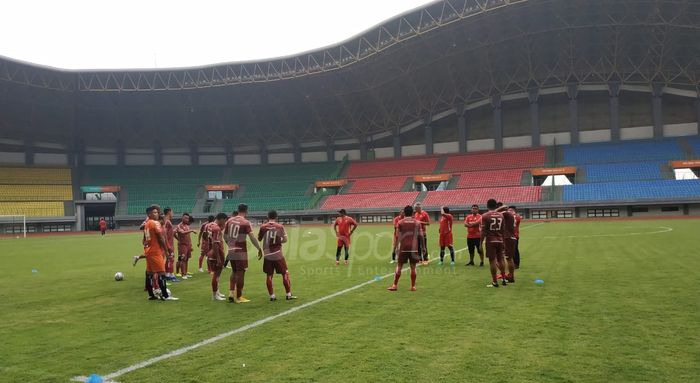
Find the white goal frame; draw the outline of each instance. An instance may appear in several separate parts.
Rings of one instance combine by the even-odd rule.
[[[0,224],[9,223],[13,222],[10,220],[13,218],[21,218],[22,224],[22,225],[23,238],[26,238],[27,234],[26,215],[0,215]],[[6,219],[11,219],[7,221],[6,220]]]

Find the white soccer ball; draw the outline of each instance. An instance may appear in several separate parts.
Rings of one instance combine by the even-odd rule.
[[[124,276],[122,272],[117,272],[114,276],[115,281],[122,281],[124,278]]]

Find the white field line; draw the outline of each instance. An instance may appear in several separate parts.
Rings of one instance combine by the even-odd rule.
[[[614,233],[610,234],[601,234],[581,235],[559,236],[547,236],[541,237],[544,239],[552,239],[575,238],[587,238],[610,237],[624,237],[642,235],[649,235],[665,233],[673,231],[673,228],[667,227],[654,227],[659,230],[644,232],[636,232],[617,234]]]
[[[118,383],[114,379],[126,374],[154,364],[158,362],[178,356],[206,345],[211,344],[231,336],[251,329],[280,318],[333,298],[340,296],[389,277],[394,276],[393,272],[384,275],[348,288],[303,304],[282,312],[259,320],[227,332],[222,333],[194,344],[174,350],[132,365],[103,376],[103,383]],[[71,380],[75,382],[86,382],[89,377],[83,376],[77,376]],[[541,225],[542,223],[538,223],[521,228],[521,230]],[[457,253],[467,250],[467,248],[463,248],[455,251]],[[432,256],[430,262],[440,258]],[[405,267],[402,272],[408,271],[410,267]]]

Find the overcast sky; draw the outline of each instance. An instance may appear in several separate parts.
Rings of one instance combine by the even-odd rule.
[[[160,68],[194,66],[225,62],[242,61],[284,56],[334,44],[353,36],[389,18],[430,2],[425,0],[246,0],[187,0],[1,0],[0,5],[0,55],[16,59],[59,68],[75,69]]]

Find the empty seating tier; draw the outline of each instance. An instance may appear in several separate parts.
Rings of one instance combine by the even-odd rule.
[[[399,192],[395,193],[378,193],[356,194],[336,195],[330,196],[326,199],[321,208],[325,210],[337,210],[342,208],[349,209],[395,208],[397,209],[413,203],[419,194],[418,192]]]
[[[674,160],[685,159],[685,155],[676,139],[666,139],[668,140],[645,141],[640,141],[570,145],[563,147],[563,163],[567,165],[596,164],[601,163],[628,162]]]
[[[406,176],[396,176],[392,177],[363,178],[354,180],[347,193],[361,193],[384,192],[396,192],[400,191],[406,182],[407,178]]]
[[[351,162],[348,166],[346,173],[346,178],[376,177],[400,175],[410,175],[431,174],[434,172],[438,162],[438,157],[423,157],[421,158],[415,158],[392,160],[365,161]]]
[[[4,202],[0,202],[0,215],[23,215],[31,217],[59,217],[65,215],[64,206],[64,202]]]
[[[656,180],[654,181],[641,181],[598,183],[580,184],[564,186],[563,191],[563,201],[612,201],[635,200],[657,200],[700,197],[700,180]]]
[[[442,191],[434,191],[428,192],[426,197],[422,203],[425,207],[456,206],[469,206],[473,204],[484,206],[488,199],[493,198],[508,204],[514,203],[533,202],[539,202],[542,188],[534,186],[521,186],[519,187],[501,187],[492,189],[488,188],[450,190]]]
[[[637,163],[622,163],[602,164],[588,165],[584,166],[586,183],[598,182],[615,182],[633,180],[658,180],[662,179],[661,168],[664,162],[641,162]]]
[[[535,149],[533,150],[524,150],[500,152],[489,152],[460,155],[453,155],[448,157],[442,169],[445,172],[465,172],[489,170],[504,169],[520,169],[530,167],[540,167],[544,165],[545,159],[545,149]]]
[[[502,186],[520,186],[524,169],[508,169],[506,170],[497,170],[470,172],[459,174],[459,179],[455,186],[459,189],[487,187]]]
[[[25,184],[62,185],[71,185],[71,170],[68,168],[41,168],[19,167],[5,167],[0,169],[0,184]]]

